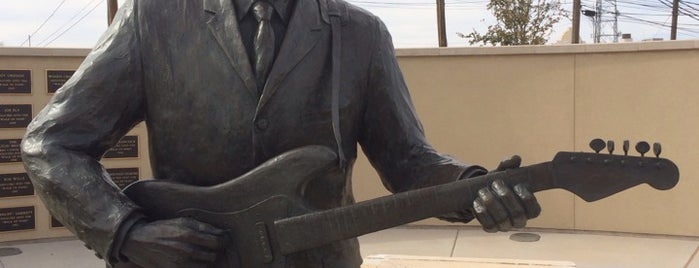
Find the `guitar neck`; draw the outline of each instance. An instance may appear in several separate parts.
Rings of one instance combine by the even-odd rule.
[[[516,169],[492,173],[486,175],[450,183],[395,194],[361,202],[343,207],[296,216],[276,221],[274,226],[283,255],[317,247],[332,242],[350,238],[428,218],[464,209],[476,199],[478,189],[489,186],[494,181],[500,179],[512,186],[521,183],[525,183],[529,190],[533,192],[556,188],[553,178],[551,161],[543,163]]]

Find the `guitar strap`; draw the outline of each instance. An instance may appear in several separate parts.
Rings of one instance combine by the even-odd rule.
[[[342,147],[342,140],[340,127],[339,106],[341,75],[341,58],[342,42],[341,29],[342,25],[346,25],[348,20],[348,13],[346,4],[340,0],[319,0],[321,9],[321,13],[323,20],[331,25],[332,43],[331,47],[332,59],[331,88],[332,92],[331,97],[331,117],[332,127],[337,149],[339,164],[342,171],[346,171],[347,165],[347,160]]]

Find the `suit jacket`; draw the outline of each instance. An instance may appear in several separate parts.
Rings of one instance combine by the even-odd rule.
[[[297,0],[281,47],[262,94],[258,94],[251,66],[238,32],[235,11],[231,0],[131,0],[123,4],[114,22],[73,76],[31,123],[22,145],[25,164],[39,195],[53,215],[102,256],[112,256],[113,242],[120,224],[140,209],[116,188],[99,162],[102,155],[136,124],[145,120],[148,129],[151,163],[155,179],[164,179],[195,185],[212,185],[235,178],[268,159],[293,148],[314,144],[337,148],[333,134],[331,119],[331,33],[326,13],[317,0]],[[465,173],[480,167],[463,164],[436,152],[426,141],[395,57],[390,35],[382,22],[370,13],[345,3],[347,10],[343,15],[341,60],[340,119],[341,145],[350,162],[346,172],[313,181],[305,192],[305,198],[319,210],[354,203],[351,187],[351,166],[360,144],[388,190],[397,192],[456,180]],[[305,267],[357,267],[361,263],[356,240],[347,240],[291,257],[290,263]]]

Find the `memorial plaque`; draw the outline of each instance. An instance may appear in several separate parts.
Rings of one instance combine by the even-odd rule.
[[[26,173],[17,173],[15,174],[0,174],[0,197],[9,197],[26,196],[30,196],[34,195],[34,187]]]
[[[32,119],[32,106],[29,104],[4,104],[0,106],[0,128],[24,128],[28,126]]]
[[[0,70],[0,93],[21,94],[31,94],[31,70]]]
[[[21,139],[2,139],[0,142],[0,163],[6,163],[21,162],[21,156],[20,147]]]
[[[75,71],[61,70],[47,70],[47,81],[48,93],[55,93],[59,88],[63,86],[68,79],[75,73]]]
[[[138,136],[125,136],[112,148],[104,154],[104,158],[127,158],[138,157]]]
[[[54,217],[52,215],[51,217],[51,221],[50,223],[52,228],[57,228],[64,227],[64,225]]]
[[[122,189],[133,182],[139,180],[139,168],[115,168],[113,169],[107,169],[107,173],[108,172],[113,182],[121,189]]]
[[[35,210],[34,206],[29,206],[25,207],[5,208],[0,208],[0,232],[11,231],[26,230],[30,230],[35,229]]]

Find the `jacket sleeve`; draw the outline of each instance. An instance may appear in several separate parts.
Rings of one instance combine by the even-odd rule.
[[[377,19],[377,27],[375,35],[374,49],[369,70],[369,78],[368,90],[366,94],[367,105],[364,112],[362,128],[360,134],[360,143],[369,160],[380,176],[384,185],[392,192],[398,192],[455,181],[463,177],[466,178],[485,171],[482,167],[462,163],[448,156],[438,153],[426,141],[422,127],[417,117],[405,82],[396,60],[390,34],[383,23]]]
[[[104,153],[135,125],[144,119],[144,99],[142,95],[142,76],[138,34],[136,27],[137,13],[132,0],[128,0],[122,5],[113,23],[75,73],[53,97],[47,105],[35,118],[29,126],[21,146],[24,164],[38,194],[50,212],[89,247],[95,250],[99,256],[111,256],[112,243],[122,222],[133,214],[139,208],[119,191],[99,161]]]

